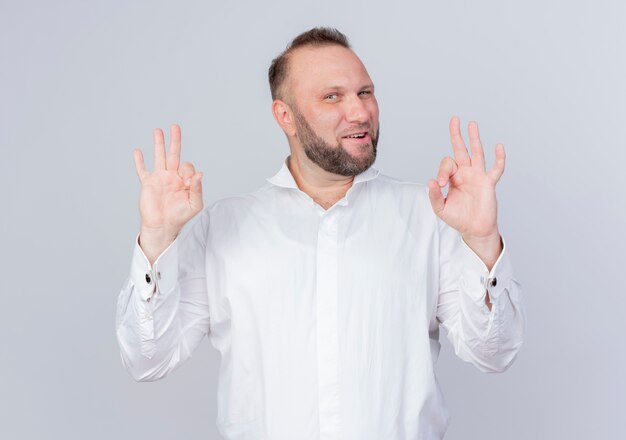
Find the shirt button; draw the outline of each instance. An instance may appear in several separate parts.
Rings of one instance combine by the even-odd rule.
[[[491,287],[495,287],[497,284],[497,278],[495,277],[493,278],[492,278],[490,283]]]
[[[151,284],[152,280],[150,274],[151,273],[146,273],[145,275],[145,279],[148,284]]]

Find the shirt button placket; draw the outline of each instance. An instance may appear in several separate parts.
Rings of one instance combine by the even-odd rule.
[[[339,365],[338,352],[339,348],[338,337],[338,280],[337,217],[336,212],[325,213],[321,218],[318,231],[316,284],[317,318],[318,374],[320,440],[339,440],[340,429],[339,412]]]

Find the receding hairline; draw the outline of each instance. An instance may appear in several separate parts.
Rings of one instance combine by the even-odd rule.
[[[302,48],[321,48],[335,45],[341,47],[352,50],[347,37],[335,28],[323,27],[316,27],[300,34],[293,39],[287,46],[285,50],[272,60],[268,73],[271,94],[273,99],[284,99],[285,96],[283,84],[288,77],[290,61],[293,53]]]
[[[286,90],[289,86],[292,78],[290,74],[292,67],[292,60],[296,54],[300,54],[307,51],[327,48],[335,46],[350,51],[354,56],[358,58],[355,52],[350,47],[346,47],[339,44],[329,43],[328,44],[310,45],[301,46],[297,47],[285,54],[286,68],[284,77],[278,88],[278,95],[276,99],[288,100],[286,94]]]

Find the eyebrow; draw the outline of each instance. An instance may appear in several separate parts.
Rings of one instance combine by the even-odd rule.
[[[321,89],[325,91],[330,90],[345,90],[346,88],[347,87],[335,85],[337,86],[328,86]],[[359,90],[370,89],[374,89],[374,84],[372,83],[367,83],[359,88]]]

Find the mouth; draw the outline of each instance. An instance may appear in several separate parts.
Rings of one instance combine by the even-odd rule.
[[[366,142],[370,140],[370,137],[367,131],[362,131],[364,132],[355,132],[342,137],[342,139],[346,139],[350,141],[357,142]]]

